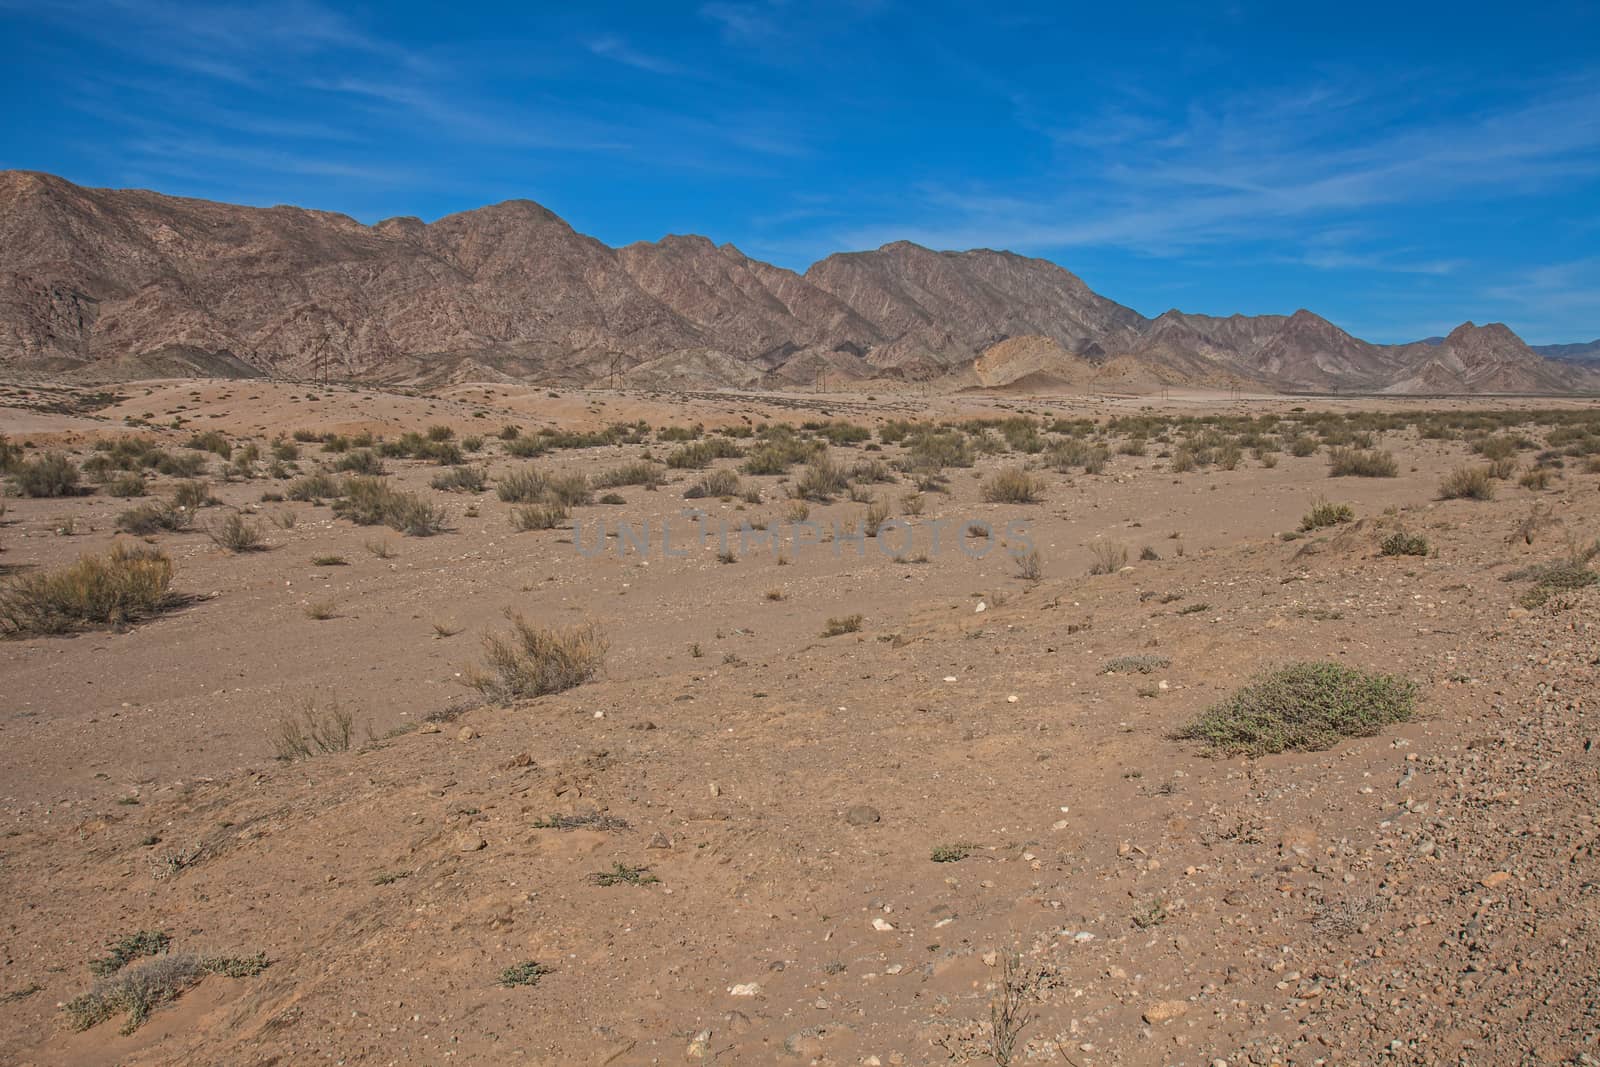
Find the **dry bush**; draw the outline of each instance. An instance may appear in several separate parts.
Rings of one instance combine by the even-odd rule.
[[[15,464],[12,469],[18,491],[22,496],[34,498],[51,498],[69,496],[76,493],[80,475],[78,468],[66,457],[57,453],[48,453],[35,459]]]
[[[327,499],[333,499],[342,495],[339,481],[327,473],[317,473],[304,476],[291,483],[286,491],[287,498],[292,501],[309,502],[317,502]]]
[[[1384,538],[1380,543],[1380,553],[1384,556],[1427,556],[1430,551],[1430,544],[1423,535],[1409,533],[1403,530],[1396,530]]]
[[[310,698],[298,702],[294,710],[281,715],[271,728],[269,734],[279,760],[292,761],[309,758],[314,755],[349,751],[353,735],[353,715],[337,704],[323,711]]]
[[[196,480],[184,480],[176,483],[173,488],[173,503],[176,507],[191,511],[217,503],[216,498],[212,496],[206,483]]]
[[[513,628],[509,634],[487,634],[484,639],[488,669],[473,668],[466,681],[487,698],[499,702],[530,698],[565,691],[588,681],[600,670],[609,647],[609,641],[594,624],[587,623],[563,629],[541,626],[531,623],[520,614],[508,613]]]
[[[259,524],[248,521],[241,513],[233,512],[223,519],[206,527],[206,533],[215,544],[231,553],[239,553],[263,550],[266,546],[263,532]]]
[[[0,634],[62,634],[89,625],[122,625],[170,609],[177,602],[171,591],[172,566],[169,558],[157,549],[117,542],[106,557],[82,556],[77,562],[51,571],[25,574],[0,588]]]
[[[1120,656],[1107,661],[1101,668],[1102,674],[1127,674],[1131,673],[1146,674],[1170,666],[1170,659],[1163,655],[1146,653]]]
[[[981,493],[983,501],[991,503],[1027,504],[1038,502],[1042,497],[1044,488],[1043,481],[1020,467],[1014,467],[999,472],[983,484]]]
[[[902,496],[900,502],[901,511],[906,515],[914,517],[923,515],[925,508],[925,497],[919,492],[912,492]]]
[[[1353,509],[1348,504],[1335,504],[1319,499],[1302,519],[1299,528],[1303,532],[1350,522],[1354,519]]]
[[[542,472],[530,466],[509,472],[496,480],[496,494],[501,501],[509,503],[530,503],[540,500],[545,495],[546,479]]]
[[[147,485],[144,478],[138,473],[128,472],[119,475],[111,480],[106,486],[106,492],[113,497],[124,498],[133,498],[146,496],[147,490]]]
[[[868,506],[863,518],[863,529],[867,537],[876,537],[884,524],[891,517],[891,510],[887,501],[873,500]]]
[[[718,470],[709,473],[684,492],[685,499],[718,498],[728,498],[738,495],[740,491],[740,479],[733,470]]]
[[[1440,485],[1440,499],[1469,499],[1481,501],[1493,500],[1495,494],[1492,473],[1488,467],[1464,468],[1453,470]]]
[[[445,513],[443,509],[413,493],[394,489],[380,478],[353,477],[345,480],[342,488],[343,498],[334,505],[335,514],[348,518],[359,525],[383,524],[399,532],[412,536],[431,536],[445,529]]]
[[[1028,1006],[1037,996],[1037,977],[1025,970],[1017,953],[1008,951],[1003,955],[1000,978],[995,996],[990,1005],[989,1052],[998,1067],[1012,1067],[1015,1047],[1022,1030],[1032,1021],[1033,1016]]]
[[[658,464],[644,460],[639,460],[616,467],[602,473],[594,479],[594,487],[600,489],[610,489],[627,486],[640,486],[653,489],[665,484],[665,476],[663,468]]]
[[[1519,485],[1534,491],[1543,491],[1549,488],[1555,477],[1555,473],[1550,467],[1532,467],[1525,472],[1519,480]]]
[[[193,516],[191,512],[163,501],[155,500],[121,512],[116,519],[117,530],[138,536],[145,536],[163,531],[179,531],[188,529],[192,522]]]
[[[1128,551],[1125,545],[1116,542],[1098,541],[1091,544],[1090,548],[1093,559],[1089,573],[1095,575],[1115,573],[1128,563]]]
[[[820,502],[828,502],[847,488],[848,480],[846,473],[824,452],[810,463],[794,485],[793,494],[803,499]]]
[[[848,616],[829,618],[822,632],[823,637],[830,637],[857,632],[861,629],[864,621],[863,614],[855,613]]]
[[[460,466],[441,471],[431,479],[431,487],[437,490],[449,492],[466,492],[475,493],[483,491],[486,485],[486,480],[483,470],[474,467]]]
[[[568,510],[559,504],[549,503],[533,503],[515,507],[510,514],[510,521],[513,528],[519,532],[546,530],[558,528],[564,525],[570,516]]]
[[[1029,582],[1039,582],[1042,578],[1042,559],[1037,549],[1031,549],[1027,552],[1015,557],[1015,566],[1017,577]]]
[[[1364,450],[1352,448],[1334,448],[1329,455],[1329,473],[1331,477],[1353,476],[1358,477],[1396,477],[1398,473],[1398,463],[1392,454],[1374,450]]]
[[[264,954],[247,957],[203,957],[188,953],[159,954],[148,961],[101,978],[90,991],[71,1000],[61,1007],[74,1031],[86,1030],[118,1014],[127,1013],[121,1033],[130,1034],[146,1021],[154,1009],[177,998],[212,974],[235,978],[254,976],[269,966]]]

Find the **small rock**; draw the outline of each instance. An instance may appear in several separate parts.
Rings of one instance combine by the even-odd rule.
[[[874,807],[867,805],[856,805],[849,808],[845,814],[845,820],[849,825],[863,826],[878,823],[881,819],[881,813]]]
[[[886,932],[895,930],[896,928],[893,924],[881,918],[873,918],[872,925],[875,931]]]
[[[456,834],[453,839],[453,846],[456,852],[469,853],[485,849],[488,842],[480,835],[470,831],[463,831]]]
[[[419,727],[418,732],[422,734],[437,734],[442,731],[437,723],[428,722],[423,724]]]
[[[729,995],[737,997],[753,997],[759,994],[760,988],[759,983],[749,983],[737,984],[729,988]]]
[[[673,848],[670,838],[662,832],[658,831],[652,837],[645,848],[649,849],[664,850]]]
[[[710,794],[713,798],[720,797],[721,793],[721,789],[718,783],[714,782],[711,782],[709,788]]]
[[[1503,871],[1497,871],[1488,875],[1481,879],[1480,884],[1485,888],[1495,888],[1510,880],[1512,876],[1509,872]]]
[[[464,742],[473,740],[479,736],[478,732],[473,728],[469,726],[462,726],[457,735],[457,740]]]

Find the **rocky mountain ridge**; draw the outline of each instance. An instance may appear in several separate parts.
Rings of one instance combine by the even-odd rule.
[[[1361,341],[1316,314],[1213,317],[1170,311],[1152,320],[1093,291],[1078,277],[1049,261],[989,249],[941,253],[906,242],[828,256],[800,275],[691,234],[611,249],[532,201],[514,200],[438,219],[393,218],[368,226],[344,215],[295,207],[251,208],[135,190],[90,189],[35,171],[0,171],[0,367],[81,377],[140,377],[188,374],[322,376],[394,383],[513,379],[570,384],[612,380],[646,386],[776,388],[885,380],[927,382],[939,387],[1139,388],[1183,384],[1321,392],[1565,392],[1595,388],[1600,375],[1577,362],[1546,359],[1502,325],[1463,325],[1440,342],[1384,347]]]

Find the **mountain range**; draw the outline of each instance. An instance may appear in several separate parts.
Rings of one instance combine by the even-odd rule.
[[[387,383],[502,380],[571,384],[613,380],[648,387],[842,388],[871,381],[925,382],[936,388],[1149,390],[1171,385],[1233,386],[1291,392],[1556,393],[1600,389],[1597,344],[1532,349],[1504,325],[1464,323],[1446,337],[1391,347],[1362,341],[1315,314],[1213,317],[1170,310],[1152,320],[1091,290],[1081,279],[1050,261],[987,249],[941,253],[906,242],[829,256],[797,274],[696,235],[610,248],[529,200],[510,201],[438,219],[391,218],[370,226],[344,215],[295,207],[251,208],[135,190],[91,189],[36,171],[0,171],[0,368],[90,378],[196,375],[331,377]]]

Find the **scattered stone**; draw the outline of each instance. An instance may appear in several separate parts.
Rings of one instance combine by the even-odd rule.
[[[457,734],[457,740],[463,742],[470,741],[480,736],[478,732],[472,727],[463,725]]]
[[[471,831],[460,831],[453,837],[453,847],[456,852],[469,853],[485,849],[488,843],[481,835]]]
[[[418,730],[418,733],[425,734],[437,734],[442,731],[437,723],[428,722],[421,725]]]

